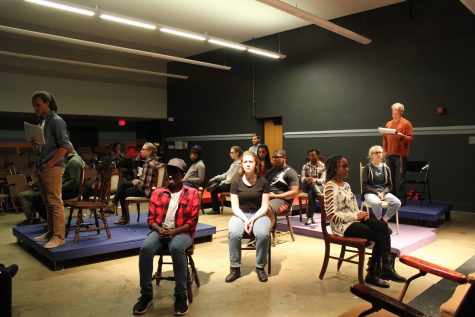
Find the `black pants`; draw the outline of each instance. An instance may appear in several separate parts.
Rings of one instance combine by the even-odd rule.
[[[12,280],[9,273],[5,269],[5,267],[0,267],[0,316],[11,317],[12,315]]]
[[[120,202],[121,207],[122,211],[122,217],[128,219],[129,215],[129,213],[125,206],[125,199],[128,197],[144,197],[146,196],[145,192],[132,184],[132,182],[126,181],[128,182],[124,182],[118,187],[117,191],[114,196],[113,203],[117,205]]]
[[[306,212],[307,219],[308,218],[313,218],[313,216],[316,210],[316,204],[317,194],[323,192],[323,186],[318,185],[314,183],[310,183],[304,182],[302,186],[303,191],[308,194],[308,208]]]
[[[370,218],[365,221],[359,221],[352,224],[344,231],[344,236],[350,237],[363,238],[375,242],[375,244],[373,248],[372,255],[374,261],[379,261],[382,256],[389,256],[391,249],[390,234],[388,228],[388,226],[386,222],[382,220],[377,220],[374,218]]]
[[[230,184],[222,184],[214,183],[208,187],[208,191],[211,193],[212,203],[212,210],[215,211],[219,211],[220,209],[220,205],[219,201],[218,194],[224,192],[229,192],[230,190]]]

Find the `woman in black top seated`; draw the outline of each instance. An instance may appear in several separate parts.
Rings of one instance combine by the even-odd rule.
[[[270,236],[269,234],[271,225],[270,220],[266,215],[269,199],[269,186],[265,177],[257,175],[257,168],[259,161],[256,154],[247,150],[243,155],[241,165],[238,173],[233,179],[231,183],[231,204],[234,215],[229,222],[229,231],[230,273],[225,280],[227,282],[232,282],[240,277],[241,253],[241,240],[245,231],[249,235],[253,234],[256,241],[256,266],[259,281],[266,282],[268,278],[264,268],[266,264]]]

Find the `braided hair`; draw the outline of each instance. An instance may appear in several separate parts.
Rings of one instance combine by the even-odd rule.
[[[327,158],[326,165],[326,182],[330,181],[330,180],[334,179],[334,178],[336,174],[336,170],[339,163],[344,156],[340,154],[334,154]]]

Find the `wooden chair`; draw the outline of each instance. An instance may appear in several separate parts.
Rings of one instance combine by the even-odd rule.
[[[361,210],[369,212],[372,207],[370,203],[366,201],[362,195],[361,196],[361,202],[362,200],[361,206]],[[362,194],[363,191],[362,186],[362,179],[364,166],[360,161],[360,193]],[[396,233],[399,234],[399,210],[397,210],[395,215],[396,217]],[[387,209],[389,206],[387,202],[382,200],[381,205],[383,209]]]
[[[279,214],[275,214],[275,223],[273,228],[271,228],[272,239],[272,246],[275,246],[277,243],[277,236],[281,236],[285,234],[290,234],[292,241],[295,241],[295,238],[291,222],[290,223],[290,218],[292,215],[292,206],[289,206],[288,209]],[[280,225],[285,225],[287,226],[287,231],[278,231],[277,228],[278,221],[278,217],[282,217],[285,216],[286,222],[286,224],[282,224]]]
[[[299,221],[302,222],[303,222],[302,212],[304,203],[305,201],[306,209],[304,210],[308,210],[309,206],[308,201],[308,194],[304,192],[302,192],[298,194],[299,211]]]
[[[69,207],[70,210],[66,227],[66,236],[67,238],[71,226],[72,216],[75,209],[78,209],[76,225],[74,225],[75,229],[75,234],[74,243],[78,243],[80,230],[84,232],[97,231],[98,235],[102,229],[105,229],[107,238],[110,239],[111,235],[106,216],[104,211],[110,199],[110,188],[111,176],[113,168],[112,164],[102,163],[100,167],[99,166],[98,176],[96,180],[96,188],[97,194],[94,195],[94,199],[89,201],[69,201],[65,202],[65,207]],[[83,209],[89,209],[94,216],[95,224],[85,223],[83,220]],[[99,226],[99,218],[97,212],[98,209],[100,213],[100,219],[104,225]]]
[[[407,280],[399,296],[399,299],[395,299],[363,284],[356,284],[350,287],[350,291],[367,302],[355,305],[339,317],[366,316],[427,316],[423,313],[403,302],[404,296],[409,286],[412,281],[429,273],[460,284],[455,290],[451,298],[440,306],[440,316],[475,316],[475,286],[474,288],[475,273],[472,273],[467,276],[459,272],[410,256],[405,255],[400,257],[401,262],[419,270],[419,272]]]
[[[31,163],[29,159],[28,155],[14,154],[16,155],[10,155],[9,154],[8,159],[12,164],[13,174],[23,174],[28,177],[30,177],[31,176],[34,164]]]
[[[194,262],[192,256],[194,252],[194,244],[185,251],[187,259],[187,286],[188,300],[191,304],[193,301],[193,296],[192,287],[194,281],[197,287],[200,287],[200,282]],[[157,254],[159,256],[157,272],[153,275],[152,280],[155,280],[157,285],[159,285],[162,279],[163,280],[175,281],[175,277],[171,276],[166,277],[162,275],[163,264],[173,264],[171,261],[167,262],[164,261],[164,256],[170,256],[169,248],[167,248],[157,253]]]
[[[343,262],[353,263],[358,265],[358,279],[360,283],[364,284],[363,271],[365,260],[365,249],[370,244],[368,240],[360,238],[346,237],[330,233],[327,230],[327,219],[323,195],[317,195],[317,198],[320,204],[321,224],[325,247],[325,252],[324,259],[320,273],[318,278],[323,279],[328,265],[329,259],[333,259],[338,260],[337,269],[338,271],[340,269]],[[338,257],[330,255],[330,248],[331,244],[336,244],[341,246],[340,254]],[[346,251],[350,252],[355,254],[345,258]],[[357,261],[353,260],[355,257],[359,257]],[[348,246],[352,249],[347,249]]]
[[[23,174],[15,174],[11,175],[7,175],[6,177],[9,188],[10,194],[10,199],[14,208],[16,213],[19,214],[19,211],[15,203],[18,198],[19,193],[23,192],[29,188],[28,182],[26,176]]]
[[[140,204],[144,202],[150,202],[150,198],[146,197],[132,196],[125,198],[125,204],[127,219],[127,224],[131,223],[130,222],[130,220],[129,205],[132,203],[136,203],[137,213],[137,222],[141,221],[140,220]],[[166,182],[165,183],[166,177],[166,164],[161,163],[157,166],[156,170],[157,176],[156,182],[152,187],[152,191],[157,188],[160,188],[164,186]]]

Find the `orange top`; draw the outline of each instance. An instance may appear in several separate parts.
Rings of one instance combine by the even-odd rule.
[[[385,128],[391,128],[404,135],[404,136],[396,134],[383,134],[383,151],[388,155],[398,155],[406,158],[409,154],[409,144],[413,142],[414,139],[413,134],[413,128],[411,123],[405,118],[401,118],[399,122],[397,123],[391,120],[386,123]]]

